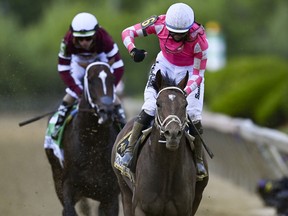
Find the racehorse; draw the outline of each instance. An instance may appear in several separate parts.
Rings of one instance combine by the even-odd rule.
[[[160,71],[158,71],[155,80],[155,88],[158,93],[156,102],[157,108],[155,117],[150,136],[146,137],[145,139],[136,164],[136,170],[132,179],[126,176],[113,166],[114,171],[117,177],[121,192],[123,205],[124,215],[129,216],[139,215],[144,216],[188,216],[195,215],[201,201],[203,192],[208,182],[208,176],[201,181],[196,181],[197,177],[193,150],[193,142],[188,142],[185,129],[187,124],[187,120],[186,105],[187,107],[186,95],[183,90],[186,85],[188,78],[188,72],[178,85],[172,84],[170,80],[162,76]],[[113,147],[111,160],[112,166],[115,160],[118,144],[122,142],[131,130],[133,123],[133,118],[126,125],[118,135]],[[208,170],[206,159],[205,158],[206,169]]]
[[[115,98],[114,81],[114,77],[108,64],[101,62],[96,62],[91,64],[87,67],[84,79],[83,95],[79,103],[78,111],[76,115],[64,129],[62,141],[64,156],[63,167],[51,149],[45,149],[52,171],[56,193],[63,207],[63,215],[68,216],[73,216],[77,215],[75,208],[77,202],[83,199],[89,198],[100,202],[98,210],[98,215],[111,216],[118,216],[119,210],[119,204],[118,197],[120,192],[116,177],[110,163],[113,144],[119,131],[114,123],[114,102]]]

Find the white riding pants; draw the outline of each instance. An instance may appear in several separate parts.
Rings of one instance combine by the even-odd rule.
[[[83,89],[83,79],[85,75],[86,67],[81,66],[80,64],[88,65],[89,64],[98,61],[104,62],[108,62],[108,60],[104,54],[99,54],[96,56],[86,56],[88,57],[76,55],[73,54],[71,57],[71,65],[70,63],[71,69],[71,75],[77,85],[82,89]],[[69,88],[66,88],[66,92],[74,98],[78,99],[78,97],[76,93]]]
[[[154,88],[152,87],[151,82],[155,79],[157,70],[160,70],[162,74],[176,80],[177,85],[185,76],[187,71],[189,71],[189,79],[191,79],[193,69],[193,65],[189,66],[176,66],[167,61],[164,57],[161,52],[157,56],[155,64],[151,68],[148,80],[145,88],[144,95],[144,103],[142,109],[148,114],[155,117],[156,107],[156,98],[157,94]],[[204,76],[199,87],[190,93],[187,97],[188,106],[187,107],[187,112],[192,121],[202,120],[203,101],[204,97]]]

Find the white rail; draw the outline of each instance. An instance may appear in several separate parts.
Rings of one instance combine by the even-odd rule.
[[[204,111],[202,124],[205,129],[204,138],[209,146],[215,154],[215,158],[208,161],[212,171],[223,176],[231,179],[235,182],[240,184],[248,189],[254,189],[257,182],[260,178],[268,178],[272,179],[279,178],[283,176],[288,176],[288,135],[279,131],[258,126],[248,119],[233,118],[220,114],[205,112]]]

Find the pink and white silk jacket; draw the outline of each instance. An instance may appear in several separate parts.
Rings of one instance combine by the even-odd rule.
[[[188,84],[185,90],[189,94],[195,89],[199,86],[202,81],[206,67],[207,59],[207,55],[208,43],[205,32],[203,26],[195,22],[189,31],[190,36],[188,41],[182,42],[177,42],[170,36],[165,24],[165,19],[166,15],[162,15],[158,16],[153,16],[149,18],[145,21],[141,23],[136,24],[125,29],[122,33],[122,40],[125,46],[129,52],[136,47],[133,40],[137,37],[149,36],[147,35],[153,34],[157,35],[159,42],[160,48],[163,55],[171,64],[178,66],[189,66],[193,65],[192,78],[188,82]]]

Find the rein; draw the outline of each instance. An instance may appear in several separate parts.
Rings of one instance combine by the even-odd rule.
[[[180,118],[176,115],[168,115],[162,122],[159,116],[158,109],[156,110],[155,121],[155,126],[159,129],[160,133],[160,136],[164,134],[166,129],[168,125],[174,122],[176,122],[179,126],[181,130],[185,130],[184,129],[188,120],[187,114],[184,122],[181,122]],[[160,90],[157,96],[157,98],[159,97],[160,93],[166,90],[176,90],[180,91],[183,95],[186,95],[184,91],[182,89],[172,86],[174,87],[167,87]],[[158,140],[160,141],[158,142],[164,143],[167,141]]]

